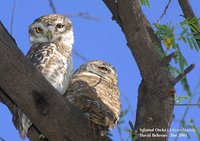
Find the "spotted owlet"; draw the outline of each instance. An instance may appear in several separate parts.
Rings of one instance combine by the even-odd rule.
[[[71,80],[70,81],[69,86],[64,96],[67,100],[73,104],[82,111],[89,120],[90,122],[90,126],[94,128],[99,135],[103,136],[106,134],[107,130],[113,128],[117,122],[119,118],[121,106],[120,103],[120,98],[119,100],[120,95],[119,90],[117,86],[117,75],[115,70],[114,67],[107,63],[103,61],[95,60],[97,61],[91,61],[87,63],[82,65],[73,75]]]
[[[43,16],[35,20],[29,27],[29,34],[31,47],[28,53],[27,52],[27,57],[31,62],[56,89],[63,95],[67,89],[69,80],[71,77],[73,72],[72,53],[72,48],[74,41],[73,31],[72,24],[70,20],[64,16],[56,14],[50,14],[52,15]],[[18,107],[16,111],[17,116],[14,117],[14,122],[20,132],[20,136],[24,139],[27,135],[28,129],[32,124],[28,118],[22,112]]]

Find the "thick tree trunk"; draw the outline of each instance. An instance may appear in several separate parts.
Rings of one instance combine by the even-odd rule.
[[[146,141],[166,141],[168,133],[167,131],[170,127],[171,122],[173,114],[174,104],[174,97],[172,93],[175,85],[178,81],[186,75],[190,70],[194,68],[194,65],[192,65],[182,74],[175,78],[172,77],[167,66],[169,62],[173,57],[174,55],[173,53],[166,57],[162,58],[158,51],[158,49],[162,51],[160,40],[154,35],[153,30],[149,23],[147,19],[141,10],[140,3],[138,0],[103,0],[106,5],[113,15],[112,19],[116,21],[121,28],[127,40],[127,44],[133,55],[136,61],[140,71],[142,77],[142,81],[139,87],[138,96],[138,101],[136,118],[135,125],[135,131],[133,131],[133,136],[138,136],[139,140]],[[155,135],[156,137],[152,137]]]

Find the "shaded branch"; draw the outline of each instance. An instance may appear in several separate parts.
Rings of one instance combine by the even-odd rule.
[[[190,4],[189,0],[178,0],[180,6],[183,12],[184,16],[185,19],[189,19],[196,18],[196,16]],[[196,41],[200,49],[200,39],[196,39]],[[198,27],[199,31],[200,31],[200,24],[195,25]],[[198,34],[199,38],[200,36],[200,32]],[[190,30],[193,32],[194,32],[192,29]]]
[[[21,108],[23,112],[27,115],[32,122],[42,134],[50,140],[53,141],[59,140],[60,141],[80,141],[85,140],[89,141],[110,140],[109,138],[96,136],[93,129],[88,126],[88,120],[84,117],[82,113],[67,101],[55,90],[52,86],[42,75],[25,57],[22,52],[18,49],[14,40],[9,34],[4,27],[0,21],[0,75],[0,96],[3,101],[9,108],[13,113],[14,104]]]

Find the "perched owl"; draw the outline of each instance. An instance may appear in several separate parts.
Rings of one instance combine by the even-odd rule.
[[[52,85],[63,95],[67,89],[69,80],[71,77],[73,72],[72,53],[72,49],[74,41],[73,31],[72,24],[70,20],[64,16],[57,14],[50,14],[52,15],[43,16],[35,20],[29,27],[29,32],[31,48],[27,54],[27,57],[34,65]],[[14,117],[15,124],[19,130],[20,136],[24,139],[27,135],[28,129],[32,124],[25,114],[23,114],[19,108],[16,110],[17,116]]]
[[[120,103],[120,95],[119,90],[117,84],[117,75],[115,70],[114,67],[107,63],[103,61],[95,60],[97,61],[91,61],[87,63],[82,65],[73,75],[71,80],[70,81],[68,88],[64,96],[67,100],[73,104],[83,112],[89,120],[90,122],[90,126],[91,126],[95,129],[97,133],[103,136],[106,134],[107,130],[113,128],[119,119],[121,106]]]

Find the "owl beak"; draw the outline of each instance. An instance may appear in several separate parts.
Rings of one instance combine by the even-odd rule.
[[[51,31],[49,29],[46,34],[46,35],[49,41],[50,40],[51,40],[53,36]]]

